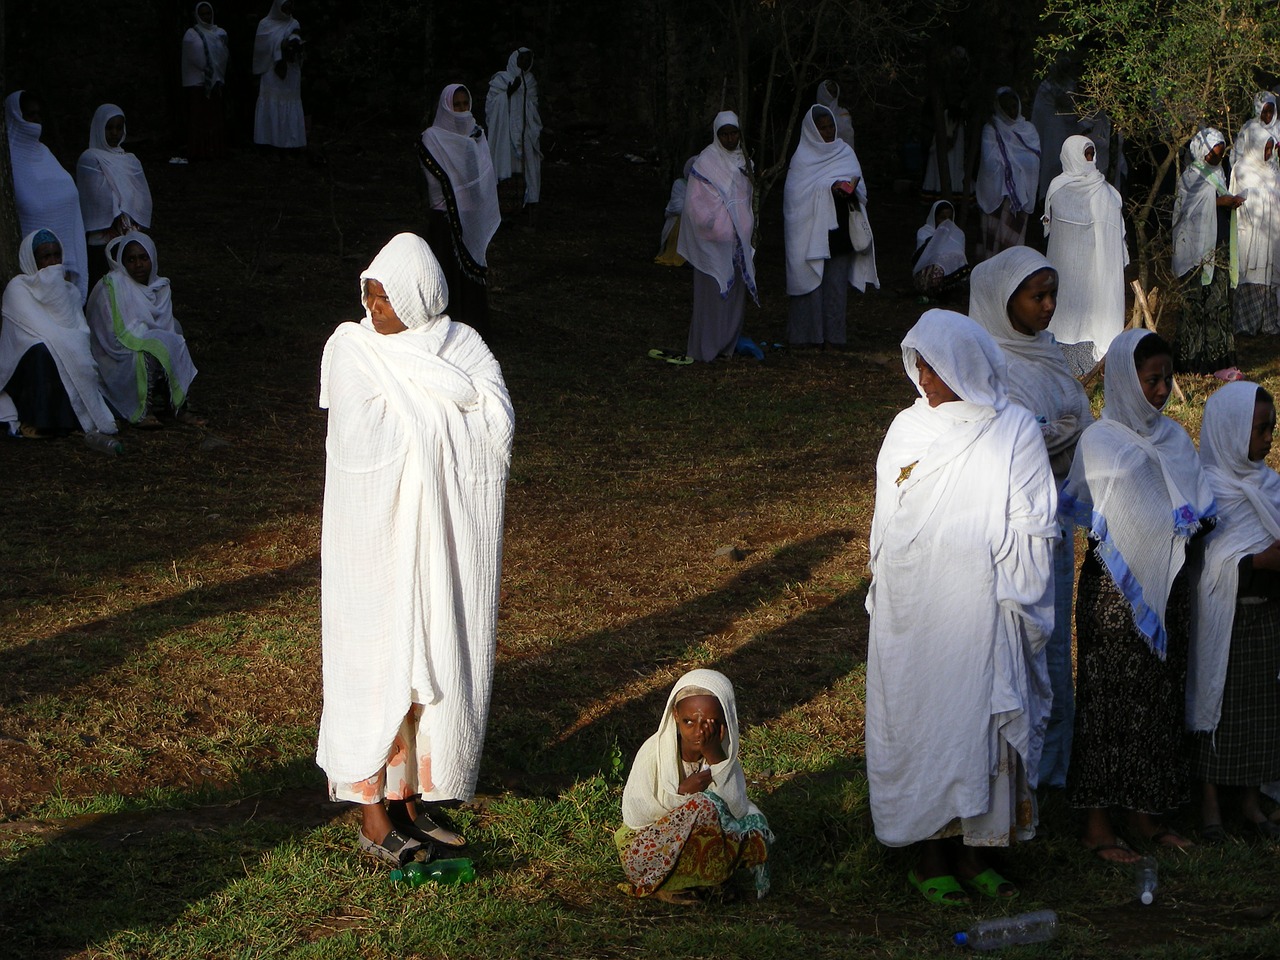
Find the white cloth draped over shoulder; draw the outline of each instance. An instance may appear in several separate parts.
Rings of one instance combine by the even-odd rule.
[[[287,0],[273,0],[272,6],[267,16],[260,21],[256,30],[252,59],[252,71],[256,76],[268,73],[279,59],[282,45],[292,35],[300,32],[300,26],[297,20],[281,9]]]
[[[681,760],[677,725],[673,713],[677,696],[687,687],[698,687],[710,691],[719,701],[725,718],[726,734],[721,744],[726,756],[724,761],[709,766],[713,781],[708,788],[723,800],[735,819],[761,812],[747,797],[745,777],[739,760],[740,740],[735,696],[731,682],[722,674],[714,670],[698,669],[684,674],[673,687],[668,697],[656,732],[643,743],[635,758],[623,793],[622,812],[624,824],[634,830],[643,829],[660,819],[688,799],[679,793],[679,785],[684,778]]]
[[[1020,756],[1033,787],[1051,697],[1042,652],[1053,626],[1052,550],[1057,537],[1055,485],[1036,422],[1025,409],[1007,400],[1004,357],[990,336],[966,316],[931,309],[903,340],[903,365],[919,391],[916,358],[921,356],[962,399],[931,408],[923,395],[893,420],[877,458],[875,511],[871,529],[870,562],[873,578],[866,604],[871,617],[867,678],[866,751],[876,838],[890,847],[926,840],[956,818],[980,817],[990,809],[992,784],[1003,741]]]
[[[214,24],[213,6],[203,0],[195,6],[195,24],[187,30],[183,38],[181,56],[182,86],[187,87],[203,86],[207,93],[217,84],[225,83],[226,68],[229,57],[229,50],[226,30]],[[209,8],[209,23],[203,22],[199,16],[201,8]]]
[[[1280,142],[1280,113],[1277,109],[1278,103],[1275,95],[1268,91],[1259,91],[1254,98],[1254,115],[1243,124],[1235,139],[1228,153],[1229,160],[1233,167],[1241,161],[1240,141],[1251,128],[1260,127],[1269,136]],[[1264,109],[1269,103],[1272,107],[1273,112],[1271,123],[1264,123],[1261,117]]]
[[[1070,468],[1076,445],[1083,430],[1094,421],[1090,403],[1079,381],[1072,375],[1061,350],[1051,333],[1045,330],[1030,336],[1014,329],[1008,315],[1008,302],[1023,282],[1040,271],[1054,268],[1046,258],[1030,248],[1021,246],[1008,249],[974,267],[970,275],[970,301],[969,316],[993,337],[1005,355],[1009,398],[1045,421],[1040,426],[1056,481],[1064,480]]]
[[[489,142],[494,170],[499,181],[509,179],[516,173],[523,173],[525,184],[524,203],[539,203],[542,160],[541,135],[543,125],[540,115],[537,81],[531,71],[521,69],[517,61],[522,53],[532,54],[529,48],[521,47],[510,54],[505,70],[495,73],[491,78],[486,99],[486,118],[489,129]],[[521,85],[513,92],[508,91],[517,78]]]
[[[298,20],[280,10],[284,0],[275,0],[271,12],[258,25],[253,55],[253,72],[260,76],[258,97],[255,108],[254,143],[285,149],[306,147],[306,119],[301,97],[301,81],[302,65],[300,55],[292,59],[286,59],[284,47],[293,37],[302,35]],[[274,69],[276,62],[285,62],[285,75],[281,78]]]
[[[1062,496],[1062,510],[1100,543],[1096,553],[1116,587],[1130,603],[1136,629],[1145,636],[1152,650],[1163,660],[1166,644],[1165,612],[1172,583],[1184,564],[1188,540],[1216,510],[1213,494],[1203,474],[1195,446],[1181,425],[1167,417],[1148,402],[1139,382],[1133,354],[1140,340],[1154,334],[1144,329],[1128,329],[1114,339],[1106,354],[1105,400],[1101,419],[1084,430]]]
[[[82,305],[88,293],[87,248],[79,194],[73,177],[61,166],[48,148],[40,140],[42,125],[23,119],[20,107],[22,90],[10,94],[5,101],[6,122],[14,186],[14,199],[21,235],[47,228],[59,237],[63,250],[64,267],[68,280],[76,286]]]
[[[38,232],[32,232],[23,239],[19,252],[19,262],[22,272],[9,281],[3,292],[3,322],[0,326],[0,422],[16,422],[18,418],[13,402],[3,390],[21,359],[31,347],[42,342],[49,350],[78,421],[84,432],[117,433],[117,424],[101,393],[98,370],[90,349],[90,335],[77,289],[66,280],[63,266],[59,264],[37,269],[33,244]]]
[[[1005,113],[999,102],[1000,94],[1014,92],[1008,87],[1000,87],[997,91],[993,114],[982,130],[981,156],[975,190],[978,205],[985,213],[994,214],[1008,196],[1014,212],[1029,212],[1034,208],[1039,181],[1040,159],[1040,140],[1035,127],[1021,116],[1020,100],[1017,112],[1011,117]]]
[[[487,722],[495,650],[505,494],[514,425],[513,411],[498,363],[475,330],[441,315],[448,298],[437,262],[423,239],[402,233],[387,244],[360,277],[382,283],[393,309],[409,329],[389,336],[376,333],[370,319],[340,325],[326,345],[321,370],[320,405],[329,409],[322,543],[322,625],[324,700],[316,759],[332,782],[356,782],[370,778],[385,765],[399,724],[413,703],[424,704],[431,742],[430,783],[422,783],[427,799],[468,799],[473,795]]]
[[[792,296],[807,294],[821,285],[829,256],[829,232],[838,226],[836,201],[831,188],[837,182],[858,180],[853,194],[865,213],[867,201],[867,191],[860,164],[852,148],[838,137],[829,143],[823,139],[815,124],[814,111],[824,111],[835,120],[829,108],[818,105],[807,111],[802,121],[800,144],[790,162],[784,189],[783,210],[784,215],[787,293]],[[848,279],[850,285],[862,292],[868,284],[879,288],[874,241],[867,250],[851,255]]]
[[[916,231],[916,249],[919,253],[914,262],[911,272],[916,273],[934,264],[942,268],[944,276],[948,276],[967,265],[966,244],[964,232],[954,221],[954,207],[949,201],[939,200],[932,204],[924,225]],[[952,218],[937,222],[939,209],[944,206],[950,208],[953,214]]]
[[[852,150],[854,146],[854,128],[849,110],[839,104],[839,86],[833,79],[819,83],[816,96],[816,102],[830,110],[834,117],[836,124],[836,132],[837,138],[845,142]]]
[[[1213,258],[1217,235],[1217,198],[1230,192],[1222,167],[1208,164],[1204,158],[1218,144],[1226,143],[1222,133],[1213,127],[1198,132],[1190,142],[1190,156],[1179,179],[1173,215],[1173,243],[1172,268],[1175,276],[1182,277],[1198,266],[1202,271],[1201,282],[1206,285],[1212,282],[1215,266]]]
[[[181,406],[197,373],[179,323],[173,314],[169,279],[158,275],[158,260],[154,243],[146,234],[131,232],[107,242],[105,251],[110,270],[95,286],[87,306],[87,318],[92,336],[92,348],[102,379],[107,401],[118,414],[134,423],[146,416],[148,398],[146,357],[151,356],[162,368],[168,381],[170,401],[175,409]],[[130,276],[122,261],[127,247],[134,242],[144,247],[152,263],[148,283],[139,283]]]
[[[1248,455],[1258,384],[1238,380],[1220,388],[1206,401],[1200,435],[1200,456],[1206,477],[1218,505],[1218,525],[1206,536],[1204,555],[1193,599],[1192,638],[1187,687],[1187,729],[1195,731],[1214,731],[1219,724],[1239,583],[1239,562],[1246,556],[1258,553],[1280,539],[1280,476],[1263,461],[1250,461]]]
[[[501,223],[496,181],[489,148],[483,129],[477,124],[471,111],[458,112],[453,109],[453,96],[458,89],[466,89],[462,84],[449,84],[441,93],[433,123],[422,134],[423,144],[448,177],[456,204],[464,243],[472,258],[481,266],[486,266],[487,248]],[[446,210],[446,204],[442,184],[428,172],[427,181],[431,209]]]
[[[1124,268],[1129,262],[1121,196],[1096,167],[1096,161],[1085,158],[1086,149],[1094,146],[1089,137],[1078,135],[1068,137],[1061,147],[1062,172],[1051,183],[1045,196],[1044,231],[1048,238],[1047,257],[1059,274],[1057,306],[1049,328],[1059,343],[1093,343],[1095,359],[1101,359],[1113,338],[1125,327],[1125,295]]]
[[[106,125],[112,118],[125,116],[124,111],[115,104],[103,104],[97,108],[90,125],[89,148],[82,153],[77,163],[77,183],[84,226],[87,232],[107,230],[122,213],[130,220],[125,232],[133,226],[148,228],[152,223],[153,202],[149,185],[141,164],[137,157],[123,149],[124,134],[115,148],[109,145],[106,135]]]
[[[1266,285],[1280,284],[1280,273],[1276,268],[1276,259],[1280,249],[1280,174],[1273,154],[1271,159],[1266,158],[1266,144],[1274,142],[1272,130],[1259,122],[1250,121],[1241,131],[1235,142],[1234,151],[1237,159],[1231,171],[1229,192],[1244,197],[1244,203],[1236,210],[1236,226],[1238,269],[1238,283]]]
[[[735,260],[741,268],[744,280],[752,297],[756,298],[753,237],[754,215],[752,208],[753,185],[750,176],[750,165],[740,145],[730,152],[720,142],[716,133],[724,126],[740,127],[736,113],[723,110],[713,121],[711,143],[697,155],[690,172],[677,251],[697,269],[716,280],[723,298],[735,276]]]

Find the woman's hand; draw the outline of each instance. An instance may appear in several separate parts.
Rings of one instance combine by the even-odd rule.
[[[678,788],[679,795],[688,795],[704,791],[710,784],[712,780],[712,774],[710,769],[702,769],[682,780]]]
[[[1217,205],[1223,207],[1229,207],[1233,209],[1240,207],[1245,201],[1245,197],[1240,195],[1225,195],[1217,197]]]

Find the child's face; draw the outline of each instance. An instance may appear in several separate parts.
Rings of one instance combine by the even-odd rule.
[[[686,697],[675,706],[675,714],[683,759],[690,761],[702,756],[704,744],[719,744],[725,736],[725,725],[723,713],[718,698],[707,695]]]

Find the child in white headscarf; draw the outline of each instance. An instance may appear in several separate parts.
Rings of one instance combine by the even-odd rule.
[[[89,148],[82,153],[77,164],[77,184],[91,263],[89,283],[96,283],[107,271],[105,245],[109,240],[134,230],[146,232],[152,224],[152,196],[142,165],[135,155],[122,149],[127,135],[124,111],[114,104],[103,104],[96,110],[90,126]]]
[[[1237,275],[1232,300],[1232,317],[1235,332],[1255,335],[1280,333],[1280,305],[1277,301],[1277,293],[1280,288],[1280,265],[1276,262],[1280,249],[1280,174],[1275,159],[1276,141],[1269,127],[1259,122],[1249,121],[1240,132],[1234,146],[1235,161],[1231,171],[1230,194],[1244,199],[1236,211]]]
[[[915,252],[912,263],[913,285],[918,292],[927,297],[941,297],[964,284],[969,275],[964,231],[954,220],[954,207],[949,201],[938,200],[932,204],[924,225],[917,230]]]
[[[1040,141],[1035,127],[1021,116],[1021,101],[1010,87],[1004,86],[997,89],[992,117],[983,128],[979,169],[975,187],[976,199],[983,214],[980,259],[984,259],[1012,246],[1025,244],[1027,221],[1035,205],[1040,166]]]

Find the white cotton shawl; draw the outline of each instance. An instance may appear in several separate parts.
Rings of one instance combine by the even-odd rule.
[[[1085,159],[1085,150],[1093,145],[1088,136],[1068,136],[1061,149],[1062,172],[1051,183],[1045,198],[1044,231],[1048,239],[1047,257],[1059,274],[1057,306],[1049,329],[1060,343],[1092,342],[1095,361],[1103,356],[1112,339],[1125,327],[1125,293],[1124,268],[1129,260],[1123,216],[1123,203],[1118,191],[1107,182],[1094,161]]]
[[[162,364],[169,381],[170,398],[174,406],[181,406],[198,371],[191,358],[180,324],[173,315],[169,280],[158,275],[158,260],[154,243],[148,235],[133,231],[108,242],[105,251],[110,270],[93,289],[87,308],[87,318],[93,338],[91,344],[103,381],[106,398],[117,413],[135,423],[147,414],[147,380],[144,354],[152,356]],[[135,282],[121,262],[126,247],[137,241],[147,252],[153,266],[147,284]]]
[[[745,777],[739,759],[739,730],[733,686],[727,677],[715,670],[699,669],[687,673],[679,679],[670,692],[656,732],[645,741],[636,755],[623,793],[622,812],[624,824],[634,830],[643,829],[660,819],[687,799],[679,793],[679,785],[684,778],[680,753],[678,729],[673,712],[677,695],[686,687],[700,687],[711,692],[719,701],[724,714],[727,733],[721,744],[727,759],[711,766],[712,782],[708,788],[723,800],[735,819],[761,812],[747,797]]]
[[[1229,189],[1232,194],[1244,197],[1244,202],[1236,211],[1236,226],[1238,269],[1238,283],[1269,285],[1280,283],[1280,277],[1276,268],[1276,257],[1280,243],[1280,175],[1273,155],[1271,161],[1265,158],[1266,144],[1274,142],[1272,132],[1263,123],[1251,121],[1241,131],[1235,143],[1236,162],[1232,169]]]
[[[839,86],[833,79],[819,83],[817,90],[816,102],[830,110],[835,120],[837,138],[847,143],[850,148],[854,148],[854,128],[849,110],[839,104]],[[835,87],[834,93],[828,89],[828,84]]]
[[[1165,612],[1172,583],[1184,564],[1187,541],[1215,511],[1214,498],[1203,473],[1196,450],[1185,430],[1150,404],[1142,393],[1133,356],[1138,341],[1153,334],[1145,329],[1129,329],[1114,339],[1106,354],[1105,401],[1101,419],[1083,431],[1063,493],[1063,511],[1099,541],[1097,554],[1115,585],[1130,603],[1135,625],[1158,656],[1164,659],[1166,644]]]
[[[1206,536],[1203,560],[1193,599],[1192,638],[1187,687],[1187,729],[1195,731],[1212,731],[1218,728],[1239,586],[1239,563],[1243,557],[1258,553],[1280,539],[1280,476],[1264,463],[1247,459],[1258,385],[1242,380],[1222,386],[1206,401],[1200,435],[1200,456],[1207,479],[1218,505],[1218,525]]]
[[[1071,465],[1076,445],[1082,432],[1093,420],[1090,403],[1080,383],[1071,373],[1060,348],[1049,331],[1027,335],[1014,330],[1008,314],[1008,303],[1023,281],[1042,270],[1054,268],[1047,259],[1029,247],[1016,245],[975,266],[970,275],[970,317],[987,331],[999,345],[1006,359],[1009,398],[1044,420],[1041,429],[1056,481],[1064,480]]]
[[[999,95],[1014,92],[1008,86],[997,89],[995,108],[991,118],[982,130],[981,159],[974,191],[981,210],[990,214],[999,209],[1005,197],[1009,198],[1014,212],[1029,212],[1034,208],[1039,180],[1040,158],[1040,140],[1035,127],[1021,116],[1020,100],[1017,113],[1012,117],[1007,116],[999,104]]]
[[[668,200],[664,210],[664,221],[657,253],[660,257],[671,233],[683,212],[685,196],[687,189],[687,177],[680,177],[673,180]]]
[[[525,203],[537,203],[540,198],[541,166],[542,157],[541,142],[542,123],[539,108],[538,84],[531,71],[522,71],[517,62],[521,52],[531,52],[529,48],[521,47],[511,53],[505,70],[495,73],[491,79],[486,99],[486,118],[489,129],[489,143],[494,171],[499,181],[509,179],[516,172],[523,172],[526,186]],[[519,76],[522,85],[513,93],[508,95],[509,86]]]
[[[803,117],[800,143],[790,162],[784,189],[783,206],[788,295],[805,295],[821,286],[829,251],[829,232],[838,226],[836,203],[831,188],[835,182],[858,180],[854,194],[865,213],[867,192],[861,166],[852,148],[838,137],[828,144],[816,128],[814,110],[821,110],[831,115],[829,108],[817,104]],[[869,249],[851,256],[848,282],[862,293],[868,283],[878,288],[873,242]]]
[[[1240,142],[1246,131],[1251,127],[1261,127],[1270,136],[1280,141],[1280,106],[1274,94],[1268,91],[1259,91],[1253,99],[1254,115],[1243,124],[1228,153],[1228,157],[1233,168],[1241,159]],[[1261,114],[1268,103],[1273,105],[1274,110],[1271,124],[1262,123]],[[1272,163],[1276,162],[1273,156]]]
[[[929,266],[936,265],[942,268],[944,275],[949,275],[964,267],[967,263],[965,236],[962,229],[954,222],[954,206],[947,201],[940,200],[933,203],[923,226],[916,231],[916,250],[924,249],[915,260],[912,270],[917,273]],[[953,208],[953,217],[939,225],[936,220],[939,207],[944,205]]]
[[[422,142],[448,176],[456,202],[464,244],[473,259],[482,266],[486,265],[487,248],[501,223],[496,179],[489,148],[484,132],[476,123],[471,111],[455,112],[452,105],[455,91],[466,88],[460,84],[452,84],[445,87],[440,97],[433,123],[422,135]],[[445,209],[442,188],[432,175],[427,174],[427,181],[433,209]]]
[[[81,154],[77,166],[77,185],[79,190],[81,211],[86,231],[90,232],[109,229],[119,214],[126,214],[133,225],[144,228],[151,226],[153,207],[151,191],[141,164],[135,155],[123,149],[124,135],[116,147],[108,146],[105,130],[107,123],[114,117],[124,117],[124,111],[115,104],[103,104],[96,110],[90,126],[89,148]]]
[[[931,407],[923,396],[893,420],[876,463],[877,488],[870,547],[873,578],[866,602],[871,618],[867,675],[866,753],[876,837],[887,846],[902,846],[928,838],[954,819],[987,813],[1002,740],[1016,750],[1034,784],[1051,695],[1042,651],[1053,626],[1052,549],[1057,536],[1055,486],[1036,422],[1025,409],[1007,400],[1004,358],[992,338],[967,316],[931,309],[903,340],[904,367],[919,389],[915,357],[923,357],[962,400]]]
[[[66,280],[63,266],[59,264],[37,269],[33,246],[37,232],[24,237],[19,250],[19,262],[22,272],[8,283],[3,294],[3,323],[0,327],[0,387],[7,383],[25,353],[36,344],[43,343],[49,350],[78,421],[84,432],[117,433],[117,424],[101,393],[98,371],[90,350],[90,335],[77,289]],[[0,389],[0,421],[17,421],[17,414],[10,398]]]
[[[281,58],[281,46],[291,34],[300,32],[300,25],[296,19],[280,10],[287,0],[273,0],[272,8],[266,17],[259,22],[256,32],[252,60],[252,72],[257,75],[265,74],[273,69],[275,62]]]
[[[74,179],[58,162],[46,146],[40,142],[42,126],[23,119],[20,108],[22,90],[10,94],[5,100],[6,122],[14,185],[14,196],[20,231],[23,235],[46,228],[61,239],[66,278],[76,286],[82,305],[88,293],[86,239],[78,192]]]
[[[1174,275],[1180,278],[1198,266],[1202,269],[1202,284],[1211,283],[1215,268],[1213,258],[1217,235],[1217,197],[1227,195],[1229,191],[1222,167],[1209,165],[1203,158],[1218,144],[1226,142],[1222,132],[1213,128],[1207,128],[1197,133],[1190,142],[1190,158],[1179,179],[1173,215],[1173,243],[1172,266]]]
[[[203,0],[195,6],[195,24],[187,30],[183,37],[181,66],[182,82],[183,87],[203,86],[207,93],[215,84],[224,83],[229,51],[226,30],[213,24],[213,6]],[[210,9],[210,22],[207,26],[200,20],[199,11],[202,6]]]
[[[735,259],[739,258],[748,292],[756,298],[753,237],[754,217],[752,209],[753,186],[749,175],[750,165],[740,146],[731,152],[722,146],[716,134],[724,126],[740,127],[737,115],[729,110],[716,115],[712,128],[712,141],[696,158],[690,173],[677,251],[698,270],[716,279],[722,297],[726,294],[735,276]]]
[[[1038,196],[1044,197],[1051,182],[1062,170],[1060,155],[1062,146],[1067,137],[1080,132],[1081,125],[1074,99],[1076,85],[1074,80],[1069,79],[1065,81],[1047,77],[1039,85],[1033,99],[1030,120],[1037,132],[1042,156],[1038,181]]]
[[[361,276],[382,283],[395,310],[410,329],[394,335],[377,334],[367,313],[361,324],[342,323],[326,344],[321,369],[320,406],[330,410],[322,541],[322,622],[324,701],[316,757],[332,782],[354,782],[370,778],[384,766],[399,725],[413,702],[425,705],[431,745],[430,775],[422,790],[426,799],[469,799],[473,796],[487,720],[495,652],[505,494],[514,424],[510,400],[498,363],[475,331],[440,314],[447,300],[438,265],[423,239],[403,233],[386,245]]]

